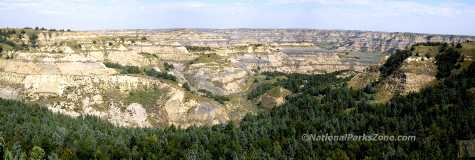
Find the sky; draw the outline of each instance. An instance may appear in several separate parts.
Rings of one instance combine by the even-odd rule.
[[[119,29],[146,29],[169,28],[299,28],[355,30],[399,32],[409,32],[442,34],[475,35],[475,0],[0,0],[0,27],[41,27],[61,29],[86,30]]]

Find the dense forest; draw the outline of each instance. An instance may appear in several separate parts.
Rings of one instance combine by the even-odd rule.
[[[267,112],[246,116],[240,123],[231,123],[206,127],[193,127],[186,129],[179,129],[173,126],[164,128],[119,128],[97,118],[89,116],[74,118],[52,113],[39,105],[7,100],[0,100],[0,140],[2,152],[6,159],[25,159],[29,157],[33,159],[456,159],[459,152],[457,141],[475,139],[475,107],[474,103],[475,91],[475,62],[464,68],[456,67],[460,54],[454,54],[455,50],[447,51],[443,49],[437,59],[442,72],[438,74],[438,83],[421,91],[404,96],[398,95],[385,104],[370,104],[371,93],[352,89],[345,84],[350,78],[338,78],[338,73],[315,75],[272,73],[265,73],[268,78],[281,77],[271,86],[280,86],[294,93],[286,97],[286,103]],[[332,135],[354,134],[413,135],[418,138],[414,141],[353,141],[331,142],[308,141],[301,139],[304,134]],[[385,74],[389,74],[400,65],[401,57],[391,57],[395,64],[387,63],[381,71]],[[262,93],[254,93],[248,97],[253,98]],[[460,72],[446,72],[458,68]],[[269,86],[263,86],[263,90],[268,90]],[[411,51],[398,51],[405,54]]]

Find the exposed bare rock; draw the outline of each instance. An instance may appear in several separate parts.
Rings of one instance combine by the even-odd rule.
[[[434,77],[436,76],[426,75],[422,74],[406,73],[406,83],[404,87],[404,94],[407,94],[413,92],[417,92],[426,87],[432,82],[437,79]]]
[[[63,93],[65,89],[69,84],[67,84],[65,77],[58,75],[28,75],[24,80],[24,89],[28,91],[28,94],[46,94],[57,95],[61,96]]]
[[[417,92],[421,89],[428,86],[428,85],[436,79],[437,68],[435,64],[435,59],[433,58],[419,57],[415,56],[411,56],[405,60],[402,67],[401,66],[401,70],[405,72],[405,76],[406,78],[405,83],[404,90],[403,94],[407,94],[411,92]]]
[[[285,101],[285,97],[288,95],[290,95],[290,91],[284,88],[280,87],[276,88],[274,88],[270,90],[263,95],[259,97],[260,106],[263,106],[264,108],[271,109],[277,106],[278,106],[282,105]]]
[[[18,96],[19,96],[18,90],[14,88],[8,87],[4,87],[6,88],[0,88],[0,98],[4,99],[8,99],[15,100],[19,98]]]
[[[111,51],[113,52],[108,53],[106,59],[108,61],[119,64],[123,65],[132,66],[143,66],[150,65],[153,63],[157,63],[156,60],[147,58],[144,56],[135,52],[115,51]]]
[[[353,88],[354,89],[362,89],[369,85],[378,81],[380,75],[378,66],[373,66],[371,67],[370,67],[366,70],[363,72],[358,73],[352,77],[353,78],[349,81],[348,82],[349,87]]]
[[[277,52],[277,53],[246,54],[230,59],[234,64],[250,71],[263,72],[279,72],[290,73],[315,74],[328,73],[343,70],[349,70],[362,71],[369,66],[376,64],[375,59],[371,62],[363,62],[353,61],[349,58],[338,55],[338,53],[325,51],[319,51],[308,53],[299,50],[286,53]],[[376,54],[374,59],[380,58]]]
[[[424,34],[293,29],[165,29],[161,30],[139,30],[84,32],[60,32],[38,31],[38,47],[32,47],[19,51],[2,52],[0,59],[0,98],[17,99],[41,103],[47,106],[50,110],[73,116],[92,115],[105,119],[119,126],[136,127],[157,127],[165,125],[184,127],[218,124],[232,120],[238,121],[247,113],[256,111],[256,103],[246,100],[246,91],[252,84],[254,74],[264,72],[275,72],[317,74],[346,70],[360,72],[348,83],[356,88],[361,88],[379,79],[379,72],[367,68],[371,66],[378,65],[387,52],[405,48],[415,43],[426,42],[458,42],[475,39],[468,36],[430,35]],[[376,86],[376,90],[391,90],[403,94],[417,91],[432,83],[436,71],[433,59],[414,56],[407,59],[399,70]],[[289,92],[282,88],[274,88],[259,98],[260,103],[270,109],[285,102],[285,97]],[[111,62],[126,66],[139,66],[138,74],[120,75],[119,69],[107,68],[104,62]],[[153,69],[157,73],[151,76],[139,72],[143,69]],[[30,38],[16,39],[28,45]],[[396,94],[392,92],[380,92],[389,94],[386,98]],[[133,98],[133,93],[143,93]]]
[[[356,75],[348,82],[349,86],[355,89],[362,89],[368,86],[376,91],[376,100],[381,103],[389,101],[394,95],[398,94],[402,95],[406,95],[412,92],[417,92],[426,87],[436,80],[435,76],[437,72],[437,67],[436,67],[434,58],[430,58],[415,56],[411,56],[405,59],[401,67],[393,73],[387,77],[380,77],[379,69],[376,67],[372,67],[363,72]]]
[[[143,108],[141,104],[135,103],[131,103],[127,108],[127,110],[130,114],[131,112],[132,121],[136,123],[135,125],[141,127],[146,127],[150,126],[149,122],[147,120],[147,113],[145,109]]]
[[[225,123],[230,120],[229,119],[228,114],[224,108],[217,103],[215,102],[210,101],[206,102],[202,102],[192,108],[190,113],[189,113],[187,117],[188,121],[193,121],[198,125],[213,125]],[[188,126],[183,126],[186,127]]]
[[[244,82],[247,77],[248,73],[244,70],[240,68],[221,64],[213,63],[198,63],[190,65],[186,73],[189,81],[193,87],[197,88],[197,90],[203,89],[217,95],[227,95],[242,92]]]

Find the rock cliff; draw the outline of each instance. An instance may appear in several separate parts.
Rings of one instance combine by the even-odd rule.
[[[165,30],[149,30],[86,32],[64,32],[38,31],[38,46],[15,50],[3,51],[0,55],[0,97],[41,103],[47,106],[50,110],[73,116],[86,115],[98,116],[120,126],[135,127],[157,127],[165,125],[184,127],[224,123],[233,120],[238,121],[246,114],[258,110],[258,105],[248,100],[246,95],[254,82],[253,78],[263,72],[274,72],[316,74],[347,70],[364,72],[356,75],[350,83],[354,86],[363,86],[377,79],[378,72],[366,72],[370,66],[377,66],[385,56],[394,50],[406,48],[412,44],[424,42],[460,42],[474,39],[474,37],[401,33],[291,29],[167,29]],[[434,80],[435,73],[434,58],[414,55],[405,60],[399,72],[381,83],[379,89],[399,91],[404,94],[419,90]],[[289,91],[279,88],[263,95],[258,101],[269,109],[283,103]],[[14,39],[29,44],[30,38]]]

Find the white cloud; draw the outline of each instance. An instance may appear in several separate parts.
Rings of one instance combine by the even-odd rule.
[[[434,32],[466,32],[474,35],[475,22],[470,20],[475,18],[475,7],[473,2],[469,4],[456,0],[443,0],[435,2],[427,2],[403,0],[243,0],[227,1],[195,0],[175,1],[171,0],[157,1],[132,0],[0,0],[0,9],[4,14],[0,18],[1,25],[28,26],[56,26],[87,29],[108,28],[145,28],[174,27],[210,27],[214,28],[233,27],[256,27],[267,28],[272,27],[346,29],[425,32],[430,29]],[[440,21],[446,21],[443,26],[437,25]]]
[[[14,10],[19,11],[26,10],[43,14],[67,14],[73,11],[88,14],[92,11],[97,12],[104,12],[116,8],[120,8],[126,11],[133,10],[147,9],[168,10],[176,10],[213,9],[225,8],[234,10],[239,10],[241,6],[245,6],[260,5],[261,1],[249,0],[243,0],[232,2],[220,3],[208,1],[161,1],[144,3],[144,1],[134,0],[103,0],[99,1],[91,0],[0,0],[0,10]],[[462,3],[457,1],[449,0],[438,3],[423,3],[415,1],[403,0],[264,0],[271,5],[280,5],[303,4],[323,8],[337,9],[346,8],[351,8],[357,11],[366,12],[376,12],[375,14],[391,15],[410,14],[444,16],[454,16],[467,14],[474,15],[475,6]]]
[[[405,0],[268,0],[269,4],[279,5],[298,4],[305,4],[314,5],[327,8],[333,8],[338,9],[341,7],[360,8],[360,12],[378,11],[373,14],[387,14],[391,15],[398,14],[414,14],[425,15],[448,16],[452,16],[466,14],[473,14],[473,10],[475,9],[475,6],[471,4],[466,4],[458,1],[450,0],[443,1],[438,3],[434,2],[421,3],[421,2]]]

